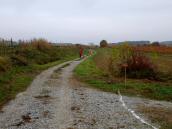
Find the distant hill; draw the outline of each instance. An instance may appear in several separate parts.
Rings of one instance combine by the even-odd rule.
[[[148,45],[152,43],[149,41],[123,41],[125,42],[112,43],[108,46],[114,46],[114,45],[127,43],[134,46],[141,45]],[[161,45],[172,46],[172,41],[162,41],[164,42],[159,42]]]
[[[69,43],[50,43],[54,46],[75,46],[75,44]]]
[[[170,46],[172,46],[172,41],[162,41],[164,42],[160,42],[160,44]]]
[[[139,45],[143,45],[150,44],[150,41],[127,41],[123,42],[119,42],[118,44],[128,43],[128,44],[136,46]]]

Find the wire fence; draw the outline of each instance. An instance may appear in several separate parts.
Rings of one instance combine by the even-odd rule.
[[[0,41],[0,56],[4,56],[11,55],[15,54],[18,49],[20,49],[20,45],[15,42],[12,41],[12,38],[10,41],[6,41],[4,40]]]

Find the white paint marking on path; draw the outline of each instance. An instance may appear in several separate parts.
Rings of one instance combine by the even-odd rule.
[[[160,129],[150,124],[136,114],[135,111],[134,111],[131,109],[129,109],[123,100],[123,98],[119,90],[118,93],[118,94],[120,98],[119,99],[122,104],[122,105],[127,111],[128,109],[128,113],[129,112],[137,119],[141,122],[147,125],[152,127],[154,129]]]

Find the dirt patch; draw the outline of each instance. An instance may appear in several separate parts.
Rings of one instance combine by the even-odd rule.
[[[83,96],[85,94],[81,93],[79,95]]]
[[[96,124],[96,120],[95,119],[91,119],[91,125],[92,125]]]
[[[17,123],[16,123],[11,126],[17,126],[18,127],[24,125],[26,124],[24,123],[31,123],[32,121],[32,117],[31,119],[30,113],[25,114],[27,115],[23,115],[21,116],[22,120]]]
[[[172,129],[172,109],[167,108],[163,107],[157,107],[155,106],[151,107],[147,107],[143,105],[139,105],[138,107],[139,111],[145,114],[147,115],[145,116],[148,116],[151,121],[152,119],[152,122],[159,123],[160,123],[161,127],[161,129]]]
[[[53,73],[50,78],[53,79],[58,79],[60,74],[58,73]]]
[[[44,90],[43,88],[40,94],[40,95],[34,97],[34,98],[44,100],[48,100],[53,98],[49,95],[51,91],[47,89],[44,88]]]
[[[17,123],[12,125],[13,126],[17,126],[17,127],[21,126],[25,124],[23,121],[21,121]]]
[[[72,109],[70,110],[75,111],[79,111],[81,109],[78,107],[74,106],[70,108]]]
[[[59,73],[63,70],[62,69],[70,65],[70,63],[68,63],[55,70],[54,71],[55,73]]]
[[[27,114],[22,116],[22,118],[23,122],[28,123],[30,123],[32,119],[30,115],[30,113]]]
[[[74,128],[68,127],[70,128],[66,128],[69,129],[76,129]]]
[[[62,69],[70,65],[70,63],[68,63],[64,65],[54,71],[54,73],[49,77],[52,79],[58,79],[62,71]]]
[[[85,100],[85,98],[80,98],[81,100]]]
[[[46,86],[53,87],[58,83],[60,83],[60,81],[60,79],[58,78],[56,78],[57,76],[56,77],[52,78],[49,78],[43,85],[43,87],[48,87]],[[56,79],[59,79],[59,80],[58,80]]]
[[[43,90],[40,95],[33,97],[41,101],[43,105],[44,103],[45,105],[50,103],[53,98],[47,93],[49,93],[48,89],[47,91],[45,90]]]
[[[40,99],[51,99],[53,98],[48,95],[44,95],[42,96],[36,96],[33,98]]]
[[[59,68],[64,68],[69,66],[71,64],[69,63],[66,64]]]
[[[53,72],[56,73],[61,73],[62,69],[61,67],[57,69]]]
[[[50,112],[48,111],[44,111],[43,113],[43,117],[48,117],[48,116]]]
[[[50,100],[54,99],[50,96],[48,95],[44,95],[42,96],[36,96],[34,97],[42,102],[42,104],[46,104],[45,105],[50,103],[51,101]]]

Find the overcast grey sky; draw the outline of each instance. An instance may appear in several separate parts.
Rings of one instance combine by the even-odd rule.
[[[16,40],[21,39],[26,39],[43,37],[51,41],[64,42],[98,42],[102,39],[105,39],[111,42],[114,42],[128,40],[149,40],[153,41],[158,40],[172,40],[172,0],[0,0],[0,37],[7,38],[12,37]]]

